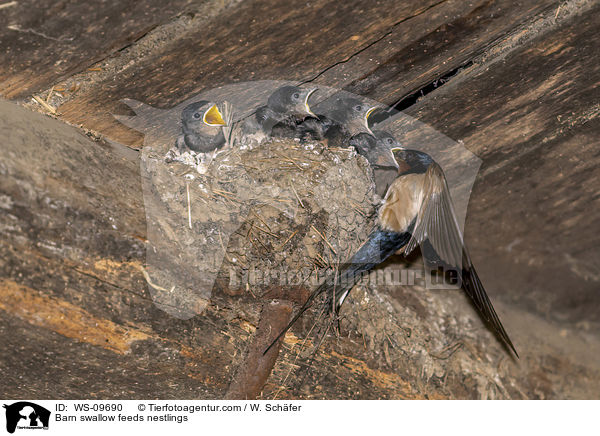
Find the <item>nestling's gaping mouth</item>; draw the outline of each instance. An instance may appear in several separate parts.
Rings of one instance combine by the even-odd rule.
[[[220,127],[226,126],[228,124],[224,121],[223,117],[216,104],[213,104],[204,114],[203,121],[206,125]]]
[[[304,101],[305,109],[308,114],[308,115],[316,117],[316,116],[311,110],[309,106],[308,101],[311,95],[316,91],[317,91],[317,88],[316,88],[309,90],[309,91],[306,96]]]
[[[368,121],[369,116],[378,108],[376,107],[372,107],[366,112],[365,117],[365,121]]]
[[[365,116],[364,120],[366,129],[369,134],[373,135],[373,134],[369,127],[368,119],[371,114],[378,108],[376,107],[370,107],[365,114]]]

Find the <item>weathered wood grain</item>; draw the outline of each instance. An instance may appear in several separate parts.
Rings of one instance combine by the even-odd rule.
[[[167,350],[140,343],[128,355],[119,355],[107,349],[66,337],[50,329],[39,326],[33,326],[27,321],[3,312],[0,318],[0,334],[3,346],[12,351],[3,354],[1,365],[4,371],[0,392],[4,398],[17,400],[24,397],[44,399],[92,399],[113,398],[127,399],[170,398],[174,399],[199,397],[207,385],[203,380],[189,377],[190,369],[180,359],[169,359],[172,354]]]
[[[0,9],[0,94],[7,98],[19,98],[49,87],[60,79],[80,71],[131,43],[155,27],[190,8],[193,0],[179,0],[167,2],[148,0],[140,2],[124,2],[116,0],[90,1],[19,0],[12,5]]]
[[[598,67],[594,55],[597,45],[598,9],[570,20],[497,61],[491,59],[463,72],[408,112],[455,139],[460,139],[485,162],[473,194],[466,234],[478,270],[523,357],[518,365],[507,360],[456,293],[437,294],[410,287],[354,290],[338,341],[326,341],[305,379],[304,367],[310,360],[303,345],[312,345],[310,316],[285,337],[285,357],[277,362],[262,396],[269,398],[598,398],[597,330],[598,229]],[[22,398],[24,392],[33,397],[164,398],[222,398],[236,375],[248,370],[240,365],[259,324],[259,304],[239,304],[218,293],[202,315],[183,322],[155,308],[143,278],[145,224],[136,154],[101,142],[92,142],[75,130],[0,101],[0,132],[4,138],[0,170],[0,310],[3,314],[0,335],[3,347],[19,351],[3,354],[0,364],[12,370],[0,385],[5,397]],[[215,46],[204,47],[202,59],[192,59],[193,38],[185,39],[182,76],[167,75],[178,56],[171,46],[133,66],[110,83],[100,82],[60,108],[67,118],[105,133],[115,126],[109,115],[125,95],[166,107],[207,86],[283,71],[299,80],[308,75],[302,66],[312,53],[295,54],[287,49],[318,47],[306,23],[294,21],[296,12],[262,2],[260,11],[267,25],[238,29],[238,25],[251,22],[249,6],[241,5],[245,20],[237,12],[215,21],[229,38],[244,36],[248,46],[230,46],[231,61],[221,59]],[[399,77],[390,66],[360,78],[348,70],[339,82],[371,94],[393,95],[386,81]],[[391,20],[368,8],[360,16],[346,11],[348,19],[383,22],[358,36],[376,48]],[[345,17],[336,31],[341,52],[327,52],[328,60],[311,71],[317,73],[339,53],[355,53],[357,40]],[[485,45],[483,32],[474,24],[479,13],[469,7],[460,21],[481,48]],[[395,13],[416,19],[453,3],[449,1]],[[475,53],[457,38],[454,42],[457,63]],[[437,21],[414,40],[438,41]],[[109,134],[132,145],[138,138],[123,129]],[[308,17],[335,16],[346,9],[317,9]],[[282,48],[280,42],[299,34],[308,35],[304,41]],[[409,90],[425,80],[428,71],[417,69],[419,77],[402,89]],[[483,20],[499,35],[511,26]],[[410,320],[419,330],[403,332],[396,324]],[[392,50],[381,56],[400,67],[401,63]],[[328,71],[349,67],[360,54]],[[206,73],[199,65],[224,64]],[[479,375],[465,376],[475,361]],[[476,3],[491,17],[490,3]],[[208,38],[211,45],[224,41],[216,36]],[[506,12],[516,23],[520,15]]]
[[[193,396],[219,397],[229,383],[230,357],[235,352],[223,334],[237,323],[214,323],[209,313],[199,325],[196,320],[180,321],[157,309],[149,294],[141,270],[145,260],[145,224],[138,163],[126,154],[116,153],[108,144],[91,141],[73,128],[5,102],[0,102],[0,131],[3,137],[0,185],[1,198],[0,231],[3,242],[0,248],[0,308],[7,317],[21,320],[30,330],[24,334],[29,337],[44,329],[37,346],[41,349],[53,350],[65,361],[71,353],[87,353],[80,371],[70,370],[73,380],[86,377],[87,367],[94,374],[110,378],[129,367],[127,379],[144,378],[158,367],[174,372],[173,379],[191,378],[189,383],[171,387],[172,396],[191,395],[190,386],[196,386]],[[85,397],[83,389],[91,384],[71,385],[67,374],[49,397]],[[131,383],[109,387],[97,394],[128,392],[148,393],[145,387]],[[51,389],[55,368],[39,367],[36,372],[46,375],[37,379]],[[249,334],[238,325],[239,330],[229,334],[241,339]],[[3,388],[6,395],[16,395],[20,391]],[[21,365],[14,374],[24,375],[25,366]],[[3,340],[11,342],[10,335],[2,335]],[[57,334],[70,340],[56,339]]]
[[[419,0],[408,1],[348,2],[324,1],[296,5],[270,0],[251,0],[228,12],[122,71],[83,90],[58,108],[65,120],[86,127],[127,145],[142,146],[140,134],[123,127],[113,119],[111,113],[123,113],[122,98],[131,98],[159,107],[170,107],[201,91],[234,82],[270,79],[305,81],[318,77],[320,83],[336,87],[343,87],[383,99],[385,103],[393,102],[397,96],[436,78],[440,73],[455,68],[504,32],[549,4],[552,0],[519,2],[479,0],[474,2]]]
[[[558,321],[567,320],[581,329],[598,328],[600,264],[600,239],[596,231],[600,226],[599,180],[600,176],[598,137],[600,130],[599,90],[600,68],[595,59],[599,41],[597,29],[600,24],[600,9],[596,8],[518,49],[492,66],[485,64],[459,76],[438,91],[430,94],[407,112],[464,144],[484,161],[471,198],[466,234],[484,283],[490,283],[490,294]]]
[[[289,321],[292,308],[290,304],[275,300],[263,306],[259,324],[244,362],[240,366],[226,394],[224,399],[256,399],[260,396],[279,355],[280,343],[266,354],[262,354],[276,337],[278,333],[284,329]]]
[[[553,1],[529,2],[518,3],[508,0],[465,2],[450,0],[438,5],[415,17],[394,26],[379,41],[320,74],[313,82],[336,86],[350,92],[376,100],[388,105],[393,105],[406,96],[428,85],[433,81],[473,60],[498,39],[513,29],[548,10],[556,11],[557,3]]]

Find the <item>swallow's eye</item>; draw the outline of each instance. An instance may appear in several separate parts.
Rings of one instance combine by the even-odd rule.
[[[294,93],[293,96],[294,99],[299,99],[300,95],[299,93]]]
[[[387,143],[390,145],[392,145],[394,142],[392,138],[387,138]]]
[[[195,119],[199,119],[201,117],[200,113],[197,112],[193,114],[193,116]]]
[[[362,111],[362,106],[360,105],[356,105],[354,108],[355,111],[360,112]]]

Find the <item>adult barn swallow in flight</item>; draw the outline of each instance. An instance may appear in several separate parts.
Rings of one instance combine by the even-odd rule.
[[[178,137],[176,142],[177,148],[181,151],[188,149],[198,152],[206,153],[221,148],[226,142],[223,127],[227,126],[219,109],[216,103],[205,101],[198,101],[185,107],[182,112],[182,134]]]
[[[463,239],[456,217],[444,174],[441,168],[428,154],[418,151],[394,147],[393,152],[399,167],[396,178],[388,189],[378,213],[377,225],[368,238],[349,261],[339,267],[337,274],[330,275],[312,294],[287,326],[265,352],[272,347],[310,306],[313,300],[322,293],[327,293],[330,306],[337,314],[347,295],[362,276],[395,253],[407,255],[418,245],[423,244],[422,252],[426,262],[442,263],[458,272],[462,287],[472,301],[479,314],[502,342],[518,357],[516,350],[498,317],[486,292],[475,270],[467,249],[463,244]]]

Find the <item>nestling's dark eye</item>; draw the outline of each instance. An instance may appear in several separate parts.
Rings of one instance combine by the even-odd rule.
[[[356,105],[354,108],[355,111],[360,112],[362,111],[362,106],[360,105]]]
[[[394,142],[392,138],[387,138],[387,143],[390,145],[392,145]]]
[[[299,93],[294,93],[293,96],[294,99],[298,99],[300,97]]]
[[[201,117],[200,113],[197,112],[193,114],[193,116],[195,119],[199,119]]]

